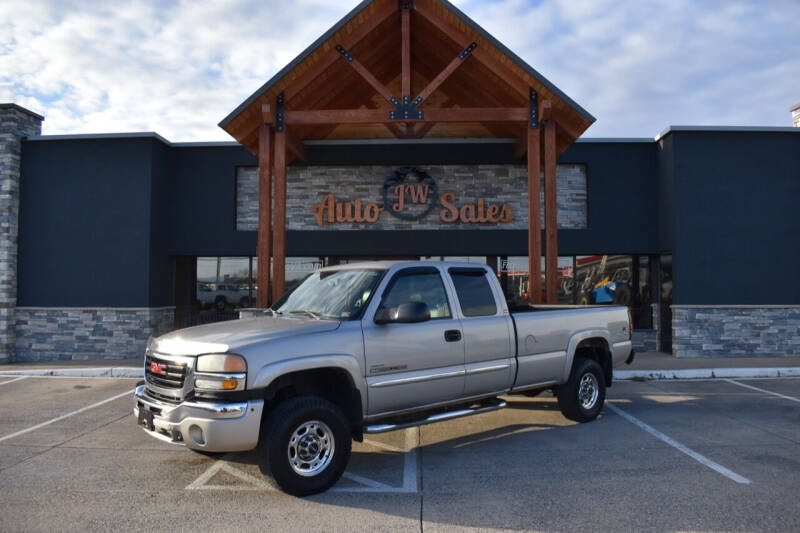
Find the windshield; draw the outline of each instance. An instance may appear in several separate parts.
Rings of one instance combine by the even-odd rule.
[[[276,304],[275,309],[278,313],[287,314],[305,315],[313,318],[325,318],[348,319],[359,316],[363,308],[374,290],[384,271],[375,269],[344,269],[330,271],[318,272],[310,275],[290,294]]]

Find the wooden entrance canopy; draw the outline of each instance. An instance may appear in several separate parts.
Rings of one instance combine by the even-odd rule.
[[[295,159],[306,159],[304,140],[386,138],[516,138],[516,155],[522,159],[527,153],[530,294],[534,303],[541,301],[541,269],[540,174],[544,166],[545,189],[546,301],[557,303],[556,158],[595,121],[592,116],[446,0],[365,0],[222,121],[219,125],[259,158],[258,306],[266,306],[282,294],[285,286],[287,166]]]

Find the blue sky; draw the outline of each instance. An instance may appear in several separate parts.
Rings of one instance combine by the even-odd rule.
[[[272,0],[95,2],[66,0],[3,0],[0,4],[0,102],[16,102],[46,116],[44,134],[156,131],[172,141],[231,140],[215,124],[353,7],[357,3],[310,0],[276,1]],[[800,100],[800,0],[461,0],[454,3],[597,118],[585,137],[653,137],[670,125],[791,126],[790,107]]]

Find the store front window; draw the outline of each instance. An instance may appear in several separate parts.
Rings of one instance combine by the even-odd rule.
[[[196,290],[194,296],[194,303],[191,310],[180,310],[180,327],[237,319],[239,309],[255,306],[257,293],[258,261],[257,257],[196,257]],[[306,277],[323,266],[322,261],[319,257],[291,257],[286,259],[286,291],[292,290]]]
[[[528,256],[509,256],[499,258],[498,276],[507,298],[511,302],[517,304],[530,301],[530,279],[528,269]],[[575,268],[573,256],[560,256],[558,260],[558,304],[573,304],[575,300],[574,291],[574,276]],[[542,257],[541,262],[542,277],[541,282],[542,291],[541,296],[541,301],[546,301],[546,289],[545,285],[546,275],[545,257]]]
[[[622,305],[630,307],[636,329],[652,329],[651,288],[650,258],[646,256],[616,255],[599,255],[564,256],[558,257],[558,303],[565,305]],[[524,256],[499,257],[497,273],[507,298],[512,305],[530,302],[529,294],[530,288],[528,266],[528,258]],[[546,301],[545,284],[546,266],[544,256],[542,262],[542,290],[541,301]]]

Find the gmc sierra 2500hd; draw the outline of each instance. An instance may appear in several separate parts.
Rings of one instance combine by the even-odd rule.
[[[145,383],[135,391],[134,412],[139,424],[155,438],[201,451],[224,452],[258,449],[263,471],[269,471],[283,491],[298,496],[324,491],[338,480],[348,464],[353,439],[361,441],[363,434],[384,432],[504,408],[501,395],[554,389],[562,415],[579,423],[595,419],[604,405],[606,387],[611,386],[613,366],[633,360],[630,315],[626,307],[521,306],[510,309],[494,273],[486,266],[443,262],[376,262],[325,268],[313,274],[259,317],[179,330],[150,341],[145,354]]]

